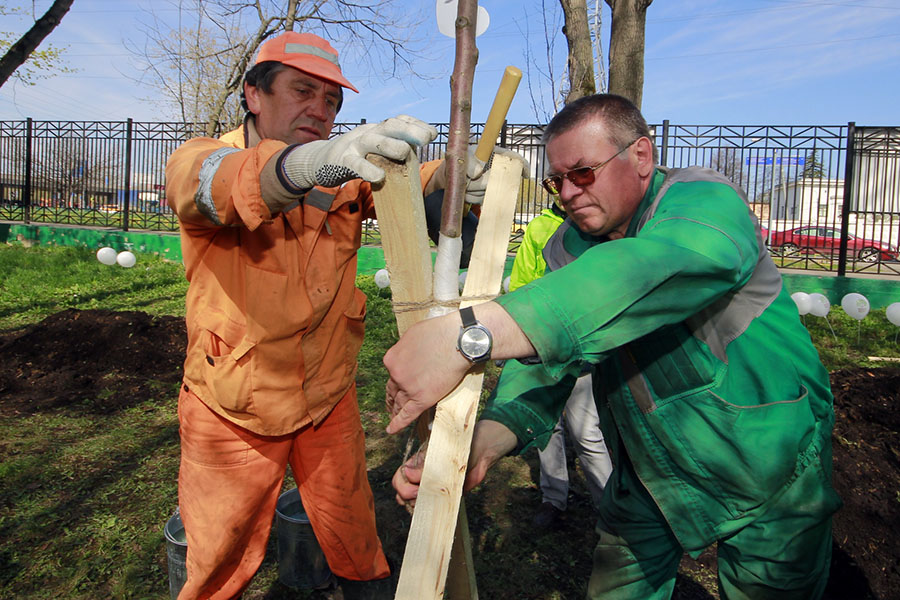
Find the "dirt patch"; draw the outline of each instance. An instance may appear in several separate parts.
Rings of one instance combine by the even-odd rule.
[[[833,439],[834,465],[834,486],[845,503],[834,519],[835,546],[830,587],[836,591],[832,598],[896,598],[900,588],[900,454],[900,413],[897,408],[900,397],[900,368],[848,369],[832,373],[831,378],[835,402],[836,423]]]
[[[95,414],[109,414],[171,392],[171,385],[180,382],[186,344],[184,318],[152,316],[142,312],[118,312],[70,309],[51,316],[36,324],[14,333],[0,336],[0,410],[5,414],[41,412],[54,409],[78,411]]]
[[[180,378],[186,340],[183,319],[171,317],[155,317],[139,312],[79,311],[67,310],[21,330],[0,335],[0,412],[6,416],[51,411],[109,414],[152,399],[170,398]],[[900,588],[900,450],[900,411],[896,410],[900,392],[900,367],[849,369],[832,373],[836,418],[834,438],[834,484],[845,503],[834,520],[834,553],[827,597],[833,599],[892,599]],[[541,598],[542,585],[584,590],[589,569],[592,538],[589,496],[575,476],[571,505],[558,530],[537,539],[530,530],[530,519],[540,500],[536,485],[505,494],[501,479],[515,477],[536,478],[536,459],[525,459],[467,497],[470,525],[479,562],[490,562],[494,573],[501,572],[505,563],[510,578],[520,578],[522,564],[533,564],[532,598]],[[715,552],[712,548],[696,561],[684,559],[675,596],[682,599],[715,599]],[[394,556],[402,556],[405,542],[388,482],[392,468],[386,464],[371,471],[379,514],[393,515],[384,545]]]

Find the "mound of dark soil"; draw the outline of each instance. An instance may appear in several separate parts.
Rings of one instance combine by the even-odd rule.
[[[833,438],[834,467],[833,476],[834,485],[845,504],[834,518],[834,554],[829,589],[834,591],[831,597],[837,599],[897,598],[900,593],[900,432],[900,368],[848,369],[832,373],[831,378],[835,402],[836,423]]]
[[[14,333],[0,336],[0,410],[4,413],[34,413],[53,409],[72,410],[95,414],[107,414],[171,393],[172,385],[180,382],[186,344],[184,318],[152,316],[142,312],[114,312],[102,310],[78,310],[70,309],[48,317],[41,322]]]
[[[68,310],[49,317],[40,323],[0,337],[0,412],[6,416],[49,411],[68,411],[105,415],[152,399],[170,398],[180,378],[186,340],[183,319],[171,317],[153,317],[140,312],[79,311]],[[836,419],[834,438],[834,484],[845,503],[834,520],[834,553],[827,597],[836,600],[895,599],[900,589],[900,416],[900,367],[873,369],[847,369],[832,374]],[[704,591],[692,582],[680,582],[675,598],[715,598],[714,590]],[[714,567],[714,550],[695,561],[686,562],[686,571]],[[478,506],[488,516],[515,509],[505,502],[499,506]],[[532,506],[525,509],[519,522],[528,527]],[[377,502],[392,502],[391,493],[377,494]],[[469,511],[475,527],[480,516]]]

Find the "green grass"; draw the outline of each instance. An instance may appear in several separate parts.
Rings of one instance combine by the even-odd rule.
[[[88,418],[45,414],[0,420],[2,461],[0,484],[5,507],[0,514],[2,568],[0,572],[0,590],[3,597],[53,598],[162,597],[156,592],[167,576],[161,556],[161,526],[174,508],[176,495],[178,440],[173,401],[157,406],[142,405],[103,420],[102,424]]]
[[[57,410],[28,415],[0,416],[0,598],[56,599],[143,598],[162,600],[168,597],[166,562],[162,528],[177,504],[178,443],[175,387],[158,395],[165,401],[149,400],[110,415],[88,417],[78,411]],[[0,245],[0,332],[11,332],[64,309],[138,310],[157,315],[183,315],[186,284],[182,265],[144,254],[133,269],[101,265],[90,250],[57,247],[40,248]],[[357,283],[369,297],[366,338],[360,355],[358,380],[361,415],[368,434],[368,458],[385,548],[397,547],[408,524],[397,515],[388,481],[405,441],[382,433],[387,420],[383,408],[386,373],[380,359],[397,337],[397,328],[391,311],[389,290],[378,290],[371,276],[360,276]],[[494,475],[507,485],[485,486],[469,496],[470,515],[477,515],[486,531],[476,543],[481,553],[497,550],[488,561],[497,578],[521,571],[519,561],[533,560],[532,576],[543,574],[545,561],[574,556],[537,544],[538,559],[519,556],[505,545],[537,492],[527,465],[519,459],[505,459],[508,471]],[[829,370],[858,365],[883,365],[867,357],[898,357],[897,328],[888,322],[883,310],[873,310],[862,322],[854,321],[835,305],[827,320],[809,315],[802,317]],[[302,598],[311,596],[278,586],[273,544],[264,564],[244,598]],[[560,582],[564,590],[584,584],[579,582]],[[564,592],[541,597],[568,597]],[[487,381],[497,377],[493,367]],[[589,560],[589,552],[576,555]],[[519,514],[509,511],[520,505]],[[485,574],[485,584],[494,578]]]
[[[858,321],[845,313],[840,306],[832,306],[825,318],[806,315],[801,318],[806,325],[818,350],[823,363],[830,372],[842,368],[861,366],[883,366],[894,363],[872,359],[883,358],[900,358],[900,343],[897,336],[899,328],[888,321],[884,309],[873,310],[863,319]]]
[[[115,414],[89,418],[76,411],[61,410],[30,415],[0,415],[0,598],[58,599],[145,598],[162,600],[168,597],[166,555],[162,529],[177,505],[177,476],[179,453],[176,411],[177,387],[159,394],[166,401],[148,400]],[[80,248],[0,246],[0,333],[10,333],[65,309],[139,310],[156,315],[183,316],[187,286],[183,266],[151,255],[138,255],[137,265],[131,269],[100,264],[93,251]],[[357,283],[369,295],[366,338],[360,354],[359,386],[360,410],[372,434],[368,445],[370,468],[393,468],[404,441],[384,435],[384,388],[387,376],[380,359],[398,335],[391,310],[389,290],[378,290],[371,276],[360,276]],[[244,598],[303,598],[309,595],[278,586],[273,536],[267,558]]]
[[[0,332],[38,321],[49,315],[70,308],[83,309],[138,310],[156,315],[183,315],[187,283],[182,265],[151,255],[140,254],[136,265],[129,269],[114,265],[110,266],[100,263],[92,250],[70,247],[24,248],[14,245],[1,245],[0,250]]]
[[[16,245],[1,245],[0,250],[0,331],[7,331],[28,324],[65,309],[139,310],[154,315],[184,316],[184,299],[187,287],[182,265],[151,255],[139,254],[137,265],[131,269],[100,264],[91,250],[67,247],[26,248]],[[802,318],[827,367],[831,370],[845,366],[866,363],[869,356],[897,357],[900,350],[894,340],[898,329],[887,320],[884,309],[873,310],[860,323],[847,315],[835,304],[826,319],[807,315]],[[396,325],[391,314],[389,289],[378,289],[370,276],[360,276],[357,283],[369,298],[365,345],[360,356],[360,395],[368,410],[383,399],[383,389],[370,388],[367,382],[376,382],[383,373],[381,357],[388,343],[374,344],[374,340],[389,342],[396,339]]]

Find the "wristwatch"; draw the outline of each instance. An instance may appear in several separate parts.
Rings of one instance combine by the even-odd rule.
[[[457,349],[469,361],[476,364],[486,362],[490,357],[493,343],[490,331],[482,324],[476,320],[472,307],[466,307],[459,310],[462,322],[457,342]]]

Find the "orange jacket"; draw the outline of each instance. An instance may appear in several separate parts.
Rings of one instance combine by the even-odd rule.
[[[167,163],[167,197],[180,222],[182,249],[189,286],[186,304],[188,342],[183,383],[215,412],[246,429],[264,435],[282,435],[323,420],[354,382],[357,366],[357,354],[363,339],[366,295],[354,286],[362,220],[375,216],[370,184],[356,179],[334,189],[314,188],[297,205],[272,216],[261,194],[261,176],[265,183],[264,165],[287,146],[280,141],[262,140],[246,150],[243,127],[218,139],[200,138],[187,141],[174,152]],[[221,161],[216,170],[200,173],[206,159],[217,150]],[[422,165],[422,182],[430,179],[439,161]],[[205,184],[213,202],[204,206],[198,190]]]

